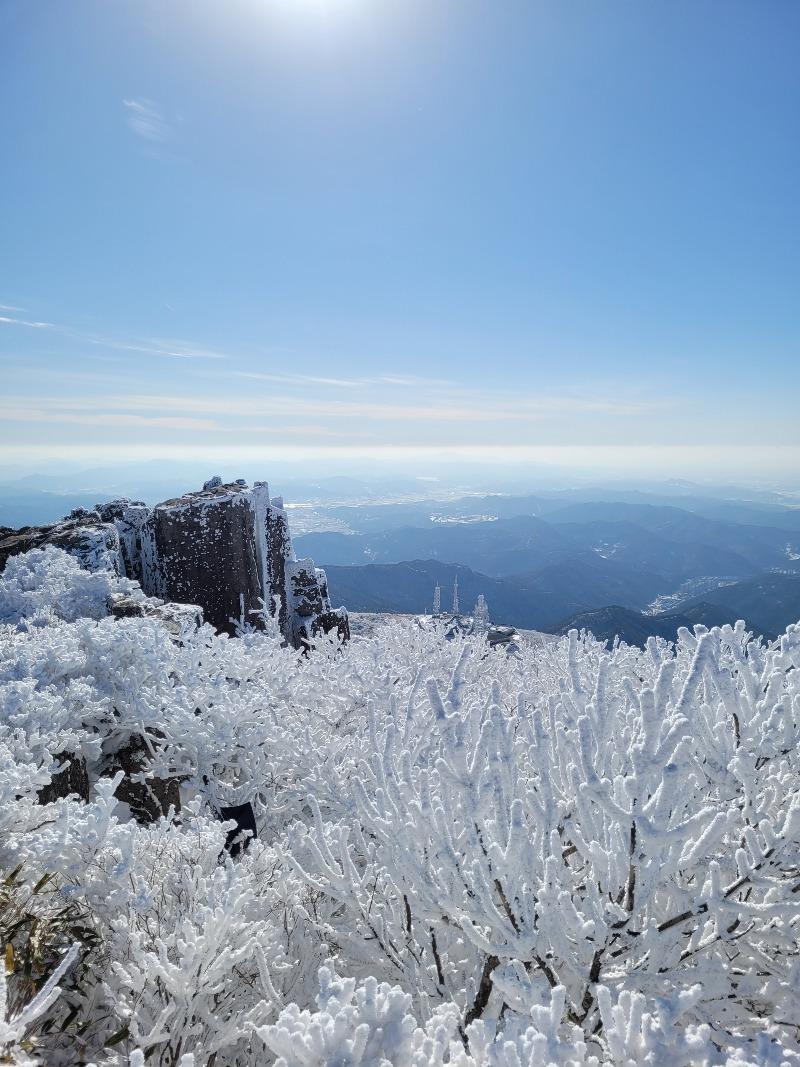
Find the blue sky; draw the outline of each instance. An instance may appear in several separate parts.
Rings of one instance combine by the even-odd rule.
[[[800,80],[800,6],[792,0],[621,2],[506,0],[101,0],[0,0],[0,196],[0,461],[59,458],[292,452],[374,456],[461,448],[521,457],[552,448],[579,458],[617,454],[623,466],[683,452],[686,467],[754,461],[796,470],[800,453]]]

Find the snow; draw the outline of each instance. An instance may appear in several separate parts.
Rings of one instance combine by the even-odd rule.
[[[607,542],[600,542],[597,546],[593,546],[592,550],[602,558],[607,559],[613,558],[619,549],[623,547],[622,542],[619,542],[611,544]]]
[[[587,636],[524,637],[513,657],[488,647],[484,636],[443,639],[438,629],[391,617],[370,621],[347,646],[330,637],[305,654],[283,645],[275,628],[228,637],[205,626],[176,638],[157,618],[105,618],[105,598],[132,585],[108,572],[89,574],[61,551],[49,547],[12,560],[0,580],[0,933],[13,947],[0,988],[0,1060],[18,1064],[129,1064],[408,1067],[582,1067],[800,1065],[800,917],[796,889],[800,864],[800,625],[767,646],[738,626],[680,632],[674,646],[652,638],[644,651],[621,645],[610,651]],[[113,752],[132,735],[144,738],[150,755],[143,777],[181,782],[182,810],[141,825],[115,797],[122,778],[110,774]],[[73,758],[84,759],[92,789],[88,803],[71,796],[41,805],[36,794]],[[214,812],[239,803],[252,803],[259,835],[234,859],[225,852],[226,827]],[[37,984],[25,978],[29,930],[7,915],[35,914]]]
[[[733,584],[742,579],[731,577],[704,576],[685,580],[674,592],[667,594],[661,594],[652,601],[644,610],[644,614],[654,615],[676,609],[685,601],[697,598],[706,594],[711,594],[716,589]]]
[[[498,516],[494,515],[480,513],[464,515],[449,515],[434,513],[430,515],[431,522],[441,525],[472,525],[481,523],[494,522],[498,521]]]

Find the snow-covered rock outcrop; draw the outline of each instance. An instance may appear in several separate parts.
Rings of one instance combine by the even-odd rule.
[[[270,499],[268,483],[258,481],[251,489],[242,478],[229,484],[214,476],[202,488],[148,508],[143,502],[123,499],[75,511],[59,523],[49,526],[23,528],[0,535],[0,571],[10,556],[49,544],[65,549],[88,571],[108,571],[138,582],[146,595],[163,601],[200,606],[205,620],[221,631],[234,632],[237,621],[264,626],[263,609],[275,618],[285,639],[297,648],[307,646],[318,632],[337,631],[344,639],[349,636],[347,612],[331,606],[325,575],[310,559],[297,560],[293,551],[287,516],[281,497]]]

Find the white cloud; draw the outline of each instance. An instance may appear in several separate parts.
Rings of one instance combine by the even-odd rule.
[[[478,424],[531,423],[536,420],[586,413],[621,415],[635,415],[652,410],[653,405],[612,400],[541,396],[532,399],[500,395],[491,397],[467,394],[457,402],[440,401],[434,404],[414,403],[405,404],[366,399],[350,400],[332,400],[309,395],[215,396],[158,395],[130,393],[87,398],[73,397],[36,397],[36,405],[53,411],[99,409],[123,412],[164,412],[171,415],[184,414],[190,417],[209,416],[224,419],[258,418],[279,420],[312,419],[324,422],[330,430],[332,422],[347,420],[352,425],[366,423]]]
[[[5,316],[0,316],[0,323],[15,325],[38,329],[51,329],[55,328],[53,324],[48,322],[24,320]],[[3,310],[10,310],[5,308]]]
[[[179,416],[148,416],[118,412],[102,412],[96,413],[59,411],[49,407],[33,407],[16,406],[0,408],[0,422],[42,423],[61,423],[91,426],[156,428],[163,429],[217,431],[221,428],[214,420]]]
[[[449,380],[429,378],[417,376],[399,375],[388,375],[374,380],[378,384],[383,384],[410,387],[446,387],[451,386],[455,383]]]
[[[344,378],[302,374],[273,374],[254,372],[236,372],[235,376],[247,379],[297,385],[315,385],[348,388],[355,388],[385,385],[407,387],[445,387],[454,384],[448,380],[409,376],[393,375],[374,377]]]
[[[225,354],[205,348],[192,342],[177,340],[167,340],[155,338],[145,339],[141,342],[129,341],[121,341],[107,338],[86,335],[81,338],[92,344],[127,351],[178,359],[207,359],[218,360],[227,358]],[[71,336],[81,337],[77,333]]]
[[[122,100],[126,110],[128,126],[140,137],[151,142],[164,142],[169,138],[171,131],[168,125],[155,102],[147,98],[141,97]]]
[[[371,383],[366,379],[338,378],[298,374],[272,374],[252,372],[236,372],[234,376],[245,379],[272,382],[281,384],[302,385],[317,385],[349,388],[354,387],[360,387]]]
[[[75,340],[103,347],[168,358],[217,360],[226,359],[226,355],[189,341],[172,339],[148,338],[140,340],[122,340],[84,333],[74,330],[69,327],[48,322],[27,320],[0,315],[0,324],[13,325],[37,329],[48,329]]]
[[[316,438],[326,439],[331,438],[347,440],[364,440],[375,441],[379,440],[377,435],[352,430],[338,431],[314,424],[308,425],[282,425],[245,425],[240,428],[242,434],[253,434],[270,435],[281,438],[286,437],[300,436],[312,440]]]

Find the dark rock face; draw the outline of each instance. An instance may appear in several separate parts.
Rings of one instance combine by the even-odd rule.
[[[29,551],[34,548],[40,547],[46,543],[47,535],[53,528],[51,525],[41,527],[26,527],[16,530],[10,530],[4,527],[0,539],[0,569],[4,569],[7,561],[11,556]]]
[[[180,810],[179,781],[175,778],[162,779],[150,777],[142,781],[133,781],[134,777],[146,773],[150,762],[150,753],[147,743],[143,737],[133,734],[125,744],[114,752],[105,773],[111,777],[122,769],[124,776],[116,790],[115,795],[119,801],[127,803],[135,820],[143,824],[151,823],[168,814],[171,806],[176,812]]]
[[[219,630],[234,633],[235,620],[253,621],[250,612],[259,610],[262,588],[256,552],[255,517],[252,495],[246,488],[234,485],[218,485],[157,505],[150,518],[163,582],[161,593],[168,600],[201,605],[205,619]]]
[[[325,606],[316,569],[310,559],[291,561],[288,568],[289,588],[292,605],[295,613],[303,619],[317,615],[323,611]]]
[[[51,803],[60,798],[65,798],[71,795],[76,795],[85,802],[89,802],[90,794],[90,783],[85,759],[79,754],[68,752],[61,752],[54,757],[58,762],[67,764],[62,770],[52,776],[51,783],[39,790],[38,797],[39,803],[44,804]]]
[[[315,567],[311,559],[291,560],[287,567],[287,587],[293,622],[293,643],[298,647],[308,648],[313,647],[315,637],[322,633],[336,632],[343,642],[350,639],[349,619],[344,608],[333,609],[329,598],[327,577],[323,569]]]
[[[312,638],[321,632],[328,633],[335,631],[343,642],[350,640],[350,628],[348,614],[344,609],[340,608],[322,612],[315,620],[312,626]]]
[[[285,640],[296,647],[309,647],[318,633],[336,631],[345,641],[350,633],[345,610],[331,608],[325,574],[309,559],[295,559],[287,516],[281,497],[270,498],[267,482],[256,482],[251,490],[242,478],[227,484],[215,475],[199,490],[149,508],[142,502],[125,498],[98,505],[94,510],[78,509],[56,525],[11,530],[0,528],[0,571],[11,555],[51,543],[71,553],[88,570],[108,569],[139,583],[146,597],[113,597],[108,610],[117,617],[154,615],[165,621],[176,636],[199,615],[220,631],[235,633],[235,620],[263,626],[262,608],[274,617]]]

